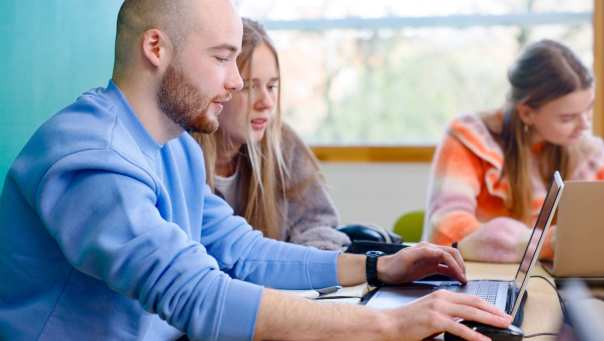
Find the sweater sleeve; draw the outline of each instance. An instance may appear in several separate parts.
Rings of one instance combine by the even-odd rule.
[[[287,213],[285,224],[287,240],[293,243],[329,250],[340,250],[345,246],[350,244],[350,240],[347,235],[335,229],[339,222],[338,214],[312,155],[301,139],[291,130],[287,128],[284,131],[285,140],[290,145],[285,150],[285,157],[288,161],[287,194],[287,200],[285,204]]]
[[[173,326],[185,332],[194,340],[250,340],[253,335],[257,311],[262,293],[261,287],[231,277],[220,269],[219,265],[229,252],[242,257],[246,254],[226,248],[216,255],[209,254],[204,245],[194,241],[178,226],[162,218],[155,206],[159,189],[151,176],[142,169],[122,158],[114,152],[100,150],[81,152],[62,158],[50,168],[38,186],[36,208],[50,234],[55,239],[69,262],[80,271],[104,282],[113,290],[138,301],[145,310],[157,314]],[[263,246],[262,240],[246,228],[243,221],[236,222],[225,213],[221,223],[233,225],[226,230],[238,232],[222,245],[239,246],[231,240],[245,240],[250,253]],[[325,282],[335,282],[335,256],[301,251],[306,257],[299,263],[311,269],[310,262],[319,258],[325,272],[333,271],[331,276],[312,276],[315,272],[308,270],[306,284],[319,277]],[[218,228],[219,222],[210,218],[210,230]],[[286,259],[295,253],[288,250],[281,250]],[[270,276],[260,277],[259,279],[270,280]],[[275,267],[263,266],[268,271]]]
[[[106,283],[111,289],[138,301],[145,310],[157,314],[173,326],[185,332],[193,339],[215,340],[228,336],[235,340],[251,339],[262,288],[257,286],[233,279],[219,270],[216,260],[208,254],[202,245],[191,240],[178,226],[163,219],[155,206],[157,188],[152,178],[141,169],[131,164],[114,153],[106,151],[89,151],[77,153],[60,160],[51,167],[40,184],[37,197],[39,213],[51,235],[55,239],[69,262],[80,271]],[[238,331],[231,325],[221,323],[228,304],[238,300],[238,318],[241,327]]]
[[[232,210],[220,197],[211,193],[211,189],[206,185],[205,190],[206,202],[204,212],[204,225],[202,241],[209,251],[218,261],[221,268],[233,277],[275,288],[286,289],[304,289],[319,288],[337,285],[337,274],[336,267],[338,252],[330,251],[324,251],[262,237],[261,233],[251,228],[243,218],[233,215]]]
[[[459,241],[479,227],[480,223],[476,217],[477,197],[479,193],[483,176],[482,171],[481,161],[457,139],[447,134],[437,149],[434,158],[431,173],[429,195],[426,216],[425,234],[431,242],[450,246],[453,242]]]

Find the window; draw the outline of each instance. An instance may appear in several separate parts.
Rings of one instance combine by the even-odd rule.
[[[593,35],[592,16],[594,0],[467,0],[445,1],[436,0],[408,1],[375,0],[371,1],[329,0],[238,0],[237,4],[241,14],[263,22],[274,40],[280,53],[282,68],[283,109],[285,120],[294,126],[307,142],[314,145],[345,146],[431,146],[439,141],[447,122],[455,115],[499,108],[504,101],[506,89],[506,70],[525,44],[544,38],[559,40],[573,48],[587,65],[593,64]]]

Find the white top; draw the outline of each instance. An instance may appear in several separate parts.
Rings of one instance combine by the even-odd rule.
[[[218,175],[215,176],[215,184],[216,190],[222,194],[223,198],[229,203],[235,203],[237,195],[237,185],[239,177],[239,164],[232,176],[227,177],[223,177]]]

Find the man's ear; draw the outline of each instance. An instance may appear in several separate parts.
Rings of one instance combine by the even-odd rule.
[[[142,50],[143,58],[152,65],[157,68],[162,68],[162,65],[168,65],[172,48],[172,45],[167,35],[158,29],[149,29],[142,34]]]
[[[522,103],[518,103],[516,107],[516,110],[519,117],[525,125],[530,126],[534,123],[533,122],[534,109],[527,105]]]

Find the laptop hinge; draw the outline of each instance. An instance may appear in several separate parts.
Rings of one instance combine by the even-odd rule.
[[[505,309],[508,314],[511,313],[511,309],[512,310],[515,303],[515,300],[518,290],[514,284],[514,282],[510,282],[509,285],[509,290],[507,290],[507,294],[506,307]]]

